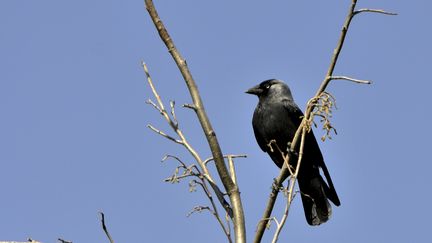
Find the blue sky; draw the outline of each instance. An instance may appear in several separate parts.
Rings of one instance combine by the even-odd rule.
[[[44,0],[36,1],[4,0],[0,4],[0,113],[0,174],[0,240],[24,240],[29,237],[45,242],[55,242],[59,237],[76,242],[107,242],[99,223],[97,211],[104,211],[111,234],[117,242],[224,242],[224,237],[215,220],[207,212],[185,217],[194,206],[208,204],[201,192],[189,193],[187,181],[172,185],[162,181],[174,171],[175,162],[159,162],[166,153],[176,155],[187,161],[193,160],[182,148],[151,132],[145,125],[150,124],[171,133],[161,116],[144,101],[152,96],[139,63],[142,59],[147,63],[156,85],[165,102],[175,100],[179,105],[190,102],[187,90],[177,69],[159,38],[141,1],[64,1]],[[334,74],[373,80],[373,85],[365,86],[337,80],[327,89],[336,97],[338,109],[334,112],[333,123],[339,133],[335,138],[320,145],[342,203],[340,207],[334,208],[332,220],[319,227],[309,227],[304,218],[300,200],[295,201],[280,242],[430,242],[430,174],[432,167],[428,153],[431,133],[428,125],[431,115],[427,98],[431,89],[430,76],[432,49],[430,1],[359,0],[358,7],[379,8],[400,13],[395,17],[372,14],[359,15],[353,22]],[[259,148],[253,135],[251,120],[257,100],[243,91],[265,79],[274,78],[286,80],[300,108],[314,94],[325,74],[350,2],[350,1],[201,1],[154,1],[180,52],[186,59],[197,82],[208,114],[216,131],[224,153],[247,153],[249,158],[236,161],[238,176],[246,215],[248,239],[252,240],[255,228],[265,206],[272,180],[278,173],[277,168]],[[210,154],[195,116],[190,110],[178,108],[177,115],[184,133],[203,158]],[[281,216],[284,201],[279,201],[274,216]],[[265,243],[273,233],[273,229],[266,232]],[[315,135],[323,134],[320,129],[315,129]]]

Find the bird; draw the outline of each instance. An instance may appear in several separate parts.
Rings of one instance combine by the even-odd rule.
[[[303,118],[303,113],[294,101],[291,91],[287,84],[280,80],[276,79],[269,79],[247,90],[246,93],[258,96],[259,100],[253,115],[252,124],[255,137],[260,148],[267,153],[276,165],[281,169],[284,162],[282,151],[287,153],[295,158],[290,159],[290,164],[296,166],[297,160],[299,145],[292,151],[288,148]],[[300,170],[297,178],[304,210],[306,220],[309,225],[314,226],[327,222],[332,213],[332,209],[329,200],[336,206],[340,206],[340,201],[335,189],[318,144],[312,130],[310,130],[305,136],[303,155]],[[325,176],[326,182],[323,178],[320,173],[320,168]]]

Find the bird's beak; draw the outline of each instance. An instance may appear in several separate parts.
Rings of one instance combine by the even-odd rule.
[[[258,84],[257,86],[255,86],[247,90],[245,93],[256,95],[258,95],[262,93],[262,89],[261,89]]]

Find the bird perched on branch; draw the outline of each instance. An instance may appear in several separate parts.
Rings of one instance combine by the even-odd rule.
[[[251,94],[258,96],[259,100],[258,104],[254,112],[252,123],[255,136],[259,146],[264,152],[268,153],[271,158],[276,165],[281,168],[284,162],[283,156],[289,151],[289,146],[303,118],[303,114],[294,101],[289,87],[284,82],[274,79],[264,81],[258,85],[253,87],[245,92]],[[305,135],[304,150],[301,165],[298,176],[298,180],[305,216],[309,225],[319,225],[327,221],[331,215],[332,211],[331,206],[328,200],[332,201],[337,206],[341,205],[339,199],[334,187],[317,142],[312,130]],[[290,165],[296,166],[299,147],[300,142],[295,150],[290,152]],[[326,179],[325,182],[320,173],[320,167]]]

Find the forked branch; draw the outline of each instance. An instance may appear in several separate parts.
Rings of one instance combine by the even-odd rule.
[[[199,181],[195,180],[190,181],[190,190],[194,191],[197,184],[202,186],[204,192],[212,205],[212,209],[207,210],[214,215],[222,228],[229,242],[232,242],[230,233],[229,224],[225,225],[222,220],[219,214],[211,192],[208,188],[207,183],[209,183],[220,203],[230,217],[233,215],[233,211],[229,203],[224,198],[225,194],[221,192],[221,191],[214,181],[208,169],[206,164],[208,160],[203,161],[196,150],[190,145],[182,131],[179,127],[179,123],[176,116],[175,109],[175,101],[170,101],[170,115],[165,107],[159,94],[156,89],[148,70],[147,66],[143,61],[142,65],[150,87],[157,101],[157,104],[150,100],[146,102],[154,107],[165,119],[180,139],[175,138],[160,130],[155,128],[151,125],[147,125],[152,131],[178,144],[183,145],[186,149],[194,158],[198,165],[193,164],[189,166],[178,157],[170,155],[166,155],[162,160],[163,161],[167,160],[168,158],[175,159],[180,165],[176,167],[175,172],[169,177],[164,180],[167,182],[176,183],[185,178],[191,177],[195,177],[199,179]],[[228,155],[228,159],[231,156],[236,156],[234,155]]]

